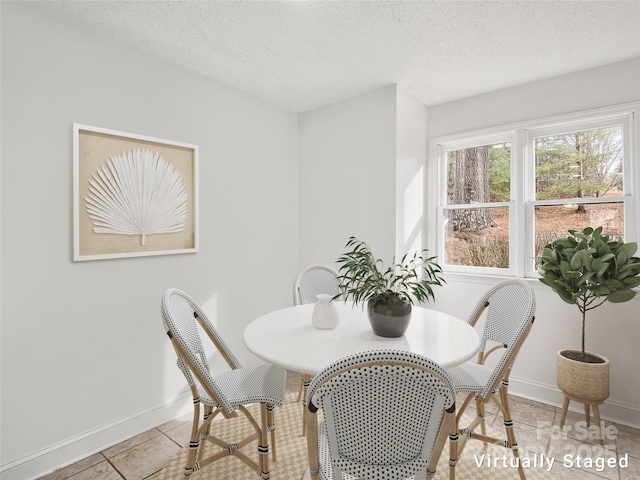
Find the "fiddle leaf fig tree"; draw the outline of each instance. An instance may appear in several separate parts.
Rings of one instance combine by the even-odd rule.
[[[424,254],[429,250],[423,250],[419,255],[417,252],[410,256],[406,253],[399,263],[395,263],[385,269],[382,260],[376,259],[368,245],[354,237],[350,237],[345,247],[348,251],[338,258],[337,263],[341,265],[339,279],[343,286],[343,291],[334,298],[343,296],[345,300],[352,298],[355,304],[364,303],[372,298],[380,298],[389,303],[394,303],[404,298],[411,304],[415,301],[421,302],[435,299],[432,286],[441,286],[446,281],[441,277],[442,269],[436,262],[434,257],[428,257]]]
[[[640,285],[640,258],[634,256],[637,250],[637,242],[625,242],[618,240],[612,240],[609,235],[602,235],[602,226],[595,229],[588,227],[581,232],[569,229],[569,236],[555,240],[544,247],[542,253],[538,258],[540,265],[540,281],[553,289],[563,301],[577,306],[582,315],[582,357],[585,358],[585,337],[586,313],[608,301],[614,303],[621,303],[632,299],[637,294],[633,289]]]

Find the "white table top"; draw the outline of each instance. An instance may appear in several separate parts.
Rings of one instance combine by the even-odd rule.
[[[472,358],[479,351],[480,337],[474,328],[456,317],[435,310],[414,306],[409,327],[404,336],[397,338],[387,338],[376,336],[371,329],[365,308],[340,301],[334,303],[339,311],[340,323],[336,329],[323,330],[312,327],[311,320],[314,304],[309,304],[282,309],[261,316],[248,325],[244,332],[243,341],[248,350],[266,362],[300,373],[315,375],[332,362],[347,355],[367,350],[382,349],[395,349],[409,351],[423,355],[435,361],[445,368],[456,366]]]

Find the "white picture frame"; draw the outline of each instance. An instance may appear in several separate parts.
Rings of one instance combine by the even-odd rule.
[[[74,232],[73,261],[79,261],[187,253],[199,251],[198,204],[198,146],[191,144],[73,123],[73,200]]]

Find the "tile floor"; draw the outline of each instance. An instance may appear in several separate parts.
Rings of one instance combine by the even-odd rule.
[[[640,480],[640,430],[607,422],[607,437],[604,448],[591,438],[580,422],[584,421],[584,415],[570,412],[567,419],[564,432],[559,431],[560,409],[511,395],[512,412],[519,444],[525,451],[520,455],[544,453],[548,458],[556,458],[551,473],[552,478],[560,480],[632,480]],[[189,414],[159,426],[71,465],[39,478],[46,480],[152,480],[162,468],[189,439],[191,415]],[[620,459],[628,458],[628,466],[624,468],[606,466],[601,470],[596,462],[591,466],[582,464],[578,469],[576,455],[593,459],[602,458],[618,463]],[[487,407],[487,423],[501,428],[501,415],[496,413],[496,409]],[[299,375],[291,372],[288,376],[288,389],[297,391]],[[571,455],[574,464],[571,468],[564,460],[565,455]]]

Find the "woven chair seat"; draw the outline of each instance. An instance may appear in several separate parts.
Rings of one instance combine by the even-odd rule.
[[[268,403],[275,406],[283,406],[283,393],[285,389],[286,377],[282,375],[282,369],[266,363],[262,363],[256,366],[228,371],[215,376],[215,380],[231,405],[235,408],[241,405],[257,403]]]
[[[493,370],[487,366],[471,362],[467,362],[459,366],[447,369],[447,371],[452,379],[454,391],[458,392],[473,392],[480,395],[485,389],[491,377]]]

